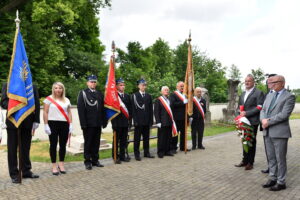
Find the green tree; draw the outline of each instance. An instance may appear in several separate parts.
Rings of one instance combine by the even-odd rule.
[[[40,96],[45,96],[49,94],[51,90],[52,83],[56,81],[71,83],[70,86],[78,84],[75,82],[82,82],[84,77],[89,73],[93,73],[99,76],[104,76],[105,70],[101,70],[107,68],[103,60],[103,54],[104,48],[99,39],[98,15],[100,7],[110,6],[110,0],[89,0],[91,1],[81,0],[76,1],[68,0],[53,0],[49,1],[43,0],[37,0],[35,1],[28,1],[18,6],[20,13],[21,25],[21,29],[34,81],[39,87]],[[1,72],[0,79],[3,83],[7,78],[12,48],[13,38],[15,26],[14,22],[15,14],[15,8],[14,11],[1,13],[0,24],[0,32],[1,36],[0,41],[0,68]],[[72,103],[76,102],[77,93],[70,93]]]
[[[229,70],[228,77],[229,79],[236,80],[240,80],[241,78],[241,72],[240,70],[236,65],[232,64]]]

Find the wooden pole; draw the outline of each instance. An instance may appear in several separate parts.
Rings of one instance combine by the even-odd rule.
[[[186,155],[187,151],[187,131],[188,127],[187,120],[187,114],[188,104],[186,104],[185,107],[186,107],[185,110],[185,118],[184,116],[185,122],[185,134],[184,132],[185,135],[184,136],[185,140],[184,149]]]
[[[116,143],[117,144],[116,132],[114,129],[113,134],[113,153],[114,151],[113,155],[114,161],[116,165],[117,159],[117,150],[116,145],[117,147]]]
[[[22,183],[22,171],[23,165],[22,158],[22,154],[21,145],[22,147],[21,135],[20,128],[17,128],[18,145],[19,161],[19,170],[18,177],[19,183]]]

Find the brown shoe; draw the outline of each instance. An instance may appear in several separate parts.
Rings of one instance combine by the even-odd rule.
[[[246,166],[246,164],[242,162],[238,164],[233,165],[236,167],[242,167]]]
[[[249,164],[248,163],[245,167],[245,170],[252,170],[253,169],[253,165]]]

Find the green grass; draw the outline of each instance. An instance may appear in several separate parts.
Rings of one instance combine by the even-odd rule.
[[[296,119],[300,119],[300,113],[292,113],[290,117],[291,120]]]
[[[42,141],[36,140],[32,142],[31,149],[31,161],[36,162],[46,162],[50,163],[49,148],[49,141]],[[204,136],[211,136],[216,135],[227,132],[234,131],[235,127],[232,125],[225,125],[214,123],[211,124],[213,125],[205,127]],[[83,156],[82,154],[76,155],[67,154],[65,158],[65,162],[82,161],[83,161]],[[99,153],[101,159],[109,158],[113,155],[111,150],[103,150]],[[102,134],[102,138],[105,138],[110,144],[112,141],[112,133],[104,133],[106,134]],[[153,139],[151,140],[150,141],[150,147],[152,148],[156,148],[157,144],[157,139]],[[130,143],[129,147],[128,148],[129,153],[133,153],[133,143]],[[152,129],[151,131],[151,135],[156,135],[157,133],[157,129]],[[190,132],[190,128],[188,131],[189,135],[188,136],[188,140],[191,140]],[[2,149],[6,150],[6,146],[0,146],[0,150]],[[133,133],[131,133],[130,136],[131,140],[133,137]],[[142,141],[141,143],[141,150],[142,148]]]

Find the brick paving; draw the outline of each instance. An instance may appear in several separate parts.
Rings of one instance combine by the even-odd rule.
[[[261,173],[260,170],[266,168],[265,154],[262,139],[262,133],[258,132],[257,152],[256,160],[253,171],[246,171],[242,168],[237,168],[233,166],[241,161],[242,149],[238,138],[234,132],[224,134],[212,137],[206,137],[203,142],[207,150],[198,150],[192,151],[186,154],[180,152],[174,157],[166,157],[162,159],[157,158],[153,159],[144,159],[140,162],[133,160],[129,163],[118,165],[114,165],[110,159],[103,160],[104,168],[94,168],[90,171],[85,170],[82,162],[67,163],[68,174],[55,177],[51,175],[50,168],[50,163],[33,163],[33,171],[42,177],[37,180],[24,180],[23,185],[15,185],[11,183],[7,173],[6,152],[0,152],[0,199],[120,199],[214,199],[300,199],[300,158],[299,154],[300,134],[300,120],[292,120],[291,122],[293,137],[289,141],[288,152],[288,166],[287,189],[279,192],[272,192],[260,186],[267,181],[267,175]]]

